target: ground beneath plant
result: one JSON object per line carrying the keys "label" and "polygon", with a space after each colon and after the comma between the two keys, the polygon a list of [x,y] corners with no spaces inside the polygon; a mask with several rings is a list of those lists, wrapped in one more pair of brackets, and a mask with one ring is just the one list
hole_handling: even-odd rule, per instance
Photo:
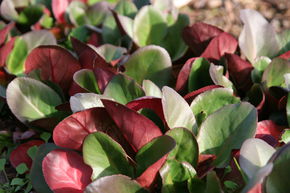
{"label": "ground beneath plant", "polygon": [[241,9],[253,9],[259,11],[274,26],[277,32],[280,32],[286,29],[290,29],[290,0],[194,0],[187,6],[182,8],[180,11],[189,15],[192,23],[198,22],[200,21],[217,26],[224,30],[224,31],[229,32],[236,37],[238,37],[240,33],[242,25],[241,21],[239,17],[239,13]]}

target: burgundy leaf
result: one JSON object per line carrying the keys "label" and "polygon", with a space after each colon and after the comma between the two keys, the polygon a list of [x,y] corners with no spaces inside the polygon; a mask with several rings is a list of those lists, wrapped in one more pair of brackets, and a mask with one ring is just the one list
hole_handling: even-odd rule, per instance
{"label": "burgundy leaf", "polygon": [[50,188],[54,193],[83,193],[87,185],[91,183],[91,179],[90,178],[92,173],[92,169],[83,162],[82,156],[77,153],[73,151],[66,150],[62,150],[58,149],[59,150],[54,150],[47,154],[44,159],[42,163],[42,168],[44,177],[46,182]]}
{"label": "burgundy leaf", "polygon": [[157,176],[160,169],[166,161],[167,155],[164,156],[152,165],[145,170],[136,180],[141,186],[148,189],[152,188],[152,186],[154,182],[155,181]]}
{"label": "burgundy leaf", "polygon": [[61,47],[57,46],[41,46],[32,50],[32,51],[28,56],[25,63],[25,73],[27,74],[34,70],[39,69],[41,70],[41,78],[44,80],[49,80],[60,85],[65,91],[68,91],[71,85],[73,79],[73,75],[76,71],[80,70],[81,67],[77,59],[73,57],[73,55],[65,49]]}
{"label": "burgundy leaf", "polygon": [[[271,120],[265,120],[258,122],[255,137],[258,138],[262,139],[269,143],[271,145],[272,145],[276,146],[281,137],[282,133],[282,131],[284,127],[280,126],[276,124]],[[277,143],[274,143],[275,142]]]}
{"label": "burgundy leaf", "polygon": [[95,50],[86,44],[75,38],[71,37],[71,39],[73,47],[77,54],[79,58],[79,60],[83,68],[92,69],[92,70],[96,68],[97,67],[103,68],[107,70],[112,72],[116,72],[116,70],[112,68],[110,68],[110,64],[106,62],[104,58],[98,54]]}
{"label": "burgundy leaf", "polygon": [[206,176],[208,172],[212,171],[214,168],[213,164],[212,164],[216,158],[216,156],[212,154],[200,154],[198,160],[198,162],[197,173],[200,178],[202,178]]}
{"label": "burgundy leaf", "polygon": [[211,40],[209,44],[205,50],[201,55],[201,57],[204,57],[208,59],[215,60],[220,60],[221,57],[226,53],[233,53],[236,51],[238,44],[237,40],[231,35],[229,33],[223,32]]}
{"label": "burgundy leaf", "polygon": [[19,164],[24,163],[26,164],[28,168],[31,168],[32,162],[31,158],[29,157],[27,153],[28,149],[34,146],[39,146],[45,142],[41,140],[32,140],[30,141],[20,145],[15,149],[11,152],[10,157],[10,162],[13,167],[16,168]]}
{"label": "burgundy leaf", "polygon": [[178,92],[185,88],[186,88],[187,83],[190,73],[192,65],[192,63],[198,58],[191,58],[186,61],[186,62],[183,66],[178,75],[176,83],[175,90]]}
{"label": "burgundy leaf", "polygon": [[248,91],[251,87],[253,83],[251,79],[251,71],[254,69],[252,65],[238,56],[239,55],[231,54],[226,54],[225,57],[226,57],[228,70],[231,78],[235,84],[236,88],[240,89],[243,91]]}
{"label": "burgundy leaf", "polygon": [[6,60],[8,56],[12,50],[13,49],[16,38],[17,37],[14,37],[12,38],[5,44],[0,48],[0,67],[5,66],[6,64]]}
{"label": "burgundy leaf", "polygon": [[286,60],[290,58],[290,51],[288,51],[279,56],[280,58],[285,59],[286,59]]}
{"label": "burgundy leaf", "polygon": [[213,38],[217,36],[223,32],[224,31],[216,27],[205,23],[199,22],[198,22],[189,27],[185,27],[182,35],[185,42],[190,48],[194,54],[196,56],[200,56],[204,50],[205,50],[209,43]]}
{"label": "burgundy leaf", "polygon": [[100,90],[101,92],[102,93],[103,93],[105,89],[108,84],[116,74],[116,73],[113,72],[104,68],[95,68],[94,71],[95,76]]}
{"label": "burgundy leaf", "polygon": [[12,28],[15,26],[15,22],[10,22],[10,23],[6,25],[3,29],[0,30],[0,46],[5,42],[6,38],[6,37]]}
{"label": "burgundy leaf", "polygon": [[72,115],[66,118],[58,124],[55,128],[53,132],[53,139],[56,145],[61,147],[74,149],[81,150],[83,142],[86,136],[97,131],[102,131],[108,133],[111,128],[112,131],[114,124],[104,108],[92,108],[87,110],[75,113]]}
{"label": "burgundy leaf", "polygon": [[161,98],[154,97],[148,96],[144,97],[142,97],[134,100],[130,102],[126,105],[127,107],[136,111],[137,111],[144,108],[153,110],[159,117],[161,120],[165,121],[162,104],[161,102]]}
{"label": "burgundy leaf", "polygon": [[191,92],[184,96],[184,99],[190,104],[193,100],[195,97],[204,92],[217,88],[221,88],[223,86],[217,85],[208,85],[210,86],[206,86],[199,89]]}
{"label": "burgundy leaf", "polygon": [[73,81],[70,87],[69,92],[69,96],[72,96],[78,93],[87,93],[88,91],[80,87],[77,83]]}
{"label": "burgundy leaf", "polygon": [[114,121],[127,141],[131,144],[133,149],[137,151],[143,146],[149,142],[154,138],[162,135],[162,133],[160,129],[149,119],[148,118],[125,106],[113,101],[103,99],[102,101],[108,113]]}
{"label": "burgundy leaf", "polygon": [[87,43],[95,46],[96,47],[98,47],[102,45],[102,37],[100,33],[92,32],[90,36],[88,41],[87,42]]}

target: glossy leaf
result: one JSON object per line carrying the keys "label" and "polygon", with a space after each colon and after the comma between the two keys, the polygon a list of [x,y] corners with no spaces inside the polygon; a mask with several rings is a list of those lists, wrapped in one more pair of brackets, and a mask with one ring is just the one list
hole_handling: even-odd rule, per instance
{"label": "glossy leaf", "polygon": [[52,0],[52,9],[54,16],[59,23],[65,23],[65,14],[66,8],[67,8],[69,4],[69,0]]}
{"label": "glossy leaf", "polygon": [[188,81],[189,76],[191,72],[192,66],[192,65],[197,58],[191,58],[189,59],[188,59],[181,69],[178,75],[176,82],[175,90],[179,92],[184,89],[186,88]]}
{"label": "glossy leaf", "polygon": [[123,174],[127,176],[133,176],[133,169],[128,160],[126,154],[124,150],[120,145],[107,135],[101,132],[96,132],[86,137],[83,146],[83,154],[84,162],[92,168],[93,173],[90,179],[95,180],[101,177],[108,176],[115,174]]}
{"label": "glossy leaf", "polygon": [[70,105],[71,109],[74,113],[77,112],[92,108],[97,107],[104,107],[101,101],[101,99],[105,99],[114,100],[110,98],[105,96],[92,93],[78,93],[70,98]]}
{"label": "glossy leaf", "polygon": [[107,86],[104,92],[104,96],[106,96],[112,98],[118,102],[122,104],[125,104],[137,98],[144,96],[145,94],[141,87],[132,79],[122,74],[117,74],[119,75],[114,76]]}
{"label": "glossy leaf", "polygon": [[9,21],[18,20],[16,19],[20,16],[19,15],[16,10],[15,7],[15,5],[13,1],[11,0],[3,0],[1,3],[0,9],[1,15],[4,18]]}
{"label": "glossy leaf", "polygon": [[210,76],[212,80],[216,85],[220,85],[226,88],[234,89],[232,82],[225,76],[223,74],[224,69],[223,66],[214,65],[213,63],[210,64],[210,68],[209,70]]}
{"label": "glossy leaf", "polygon": [[262,81],[265,82],[267,87],[276,86],[281,86],[281,87],[285,86],[284,78],[284,74],[289,73],[290,73],[290,62],[284,59],[278,58],[276,58],[272,60],[272,61],[269,65],[265,70],[262,77]]}
{"label": "glossy leaf", "polygon": [[201,124],[208,116],[216,111],[221,108],[229,104],[234,104],[240,102],[240,99],[234,96],[233,97],[233,92],[231,89],[225,88],[217,88],[210,90],[200,94],[193,100],[190,106],[190,107],[196,118],[198,125],[202,125]]}
{"label": "glossy leaf", "polygon": [[159,87],[152,82],[153,81],[147,80],[143,80],[142,87],[144,91],[146,96],[152,96],[161,98],[162,97],[162,93]]}
{"label": "glossy leaf", "polygon": [[125,74],[135,79],[137,83],[142,84],[142,81],[147,79],[150,80],[160,87],[169,84],[171,77],[171,66],[172,66],[169,54],[167,52],[164,48],[158,46],[152,45],[151,46],[147,46],[139,49],[131,55],[127,62],[124,65],[126,69]]}
{"label": "glossy leaf", "polygon": [[135,158],[137,163],[137,176],[139,176],[150,166],[159,160],[174,148],[176,144],[174,139],[169,136],[165,135],[162,136],[158,137],[157,137],[143,146],[137,153]]}
{"label": "glossy leaf", "polygon": [[89,185],[87,187],[85,191],[85,193],[105,193],[103,192],[110,193],[149,193],[144,189],[139,185],[139,184],[128,177],[123,175],[111,175],[113,176],[109,176],[103,177],[93,182]]}
{"label": "glossy leaf", "polygon": [[174,139],[176,143],[176,147],[169,153],[167,159],[169,160],[174,159],[180,162],[186,162],[195,167],[197,166],[199,150],[198,152],[198,145],[193,133],[184,128],[175,128],[169,131],[165,134],[170,136]]}
{"label": "glossy leaf", "polygon": [[175,91],[172,88],[168,87],[163,87],[162,92],[163,96],[162,97],[162,103],[165,119],[167,123],[168,127],[172,129],[176,127],[183,127],[195,132],[196,132],[196,121],[194,115],[186,101]]}
{"label": "glossy leaf", "polygon": [[227,53],[234,53],[237,48],[238,44],[237,40],[231,35],[229,33],[223,32],[211,40],[209,44],[205,50],[200,56],[209,59],[218,60]]}
{"label": "glossy leaf", "polygon": [[40,46],[32,51],[28,56],[25,63],[25,73],[29,73],[36,69],[40,69],[40,75],[43,80],[49,80],[53,82],[58,84],[66,91],[68,90],[71,84],[73,78],[73,74],[81,68],[80,64],[68,51],[61,47],[57,46]]}
{"label": "glossy leaf", "polygon": [[194,23],[192,26],[186,27],[184,28],[183,33],[183,38],[188,46],[189,46],[191,50],[194,54],[196,56],[200,56],[202,53],[206,48],[210,41],[211,40],[223,32],[224,31],[212,25],[200,22],[196,22],[198,23]]}
{"label": "glossy leaf", "polygon": [[[115,102],[103,99],[102,101],[107,111],[110,116],[114,121],[127,141],[130,143],[135,151],[139,150],[140,148],[149,142],[154,138],[162,135],[162,134],[159,128],[150,120],[144,116],[139,114],[135,111],[130,109],[127,107]],[[130,117],[130,120],[128,120],[128,117]]]}
{"label": "glossy leaf", "polygon": [[44,193],[52,193],[52,192],[48,186],[44,178],[42,168],[42,162],[45,156],[51,151],[52,151],[59,148],[58,147],[52,143],[47,143],[40,146],[39,147],[34,159],[31,170],[29,176],[31,180],[32,185],[35,190],[36,191]]}
{"label": "glossy leaf", "polygon": [[200,94],[207,91],[217,88],[222,88],[222,86],[218,85],[208,85],[210,86],[206,86],[199,89],[195,91],[193,91],[189,93],[184,96],[184,99],[190,104],[195,98],[196,97]]}
{"label": "glossy leaf", "polygon": [[196,90],[205,86],[207,86],[213,84],[209,73],[210,63],[204,58],[197,58],[192,64],[188,80],[188,88],[189,92]]}
{"label": "glossy leaf", "polygon": [[104,44],[96,49],[97,52],[109,63],[121,58],[127,51],[127,49],[126,48],[114,46],[110,44]]}
{"label": "glossy leaf", "polygon": [[167,31],[167,27],[165,19],[160,11],[152,6],[144,6],[144,7],[140,9],[134,20],[133,29],[133,40],[140,46],[144,46],[153,44],[158,45],[159,45],[165,36]]}
{"label": "glossy leaf", "polygon": [[[14,22],[10,22],[9,24],[5,25],[5,26],[4,28],[0,30],[0,44],[1,46],[4,42],[5,43],[6,38],[10,31],[14,28],[15,24]],[[1,6],[0,9],[1,11]]]}
{"label": "glossy leaf", "polygon": [[22,77],[14,79],[8,86],[6,92],[7,98],[7,102],[10,109],[17,118],[22,122],[31,121],[51,116],[58,111],[54,108],[58,105],[62,104],[62,101],[58,94],[52,89],[43,83],[34,79]]}
{"label": "glossy leaf", "polygon": [[36,30],[27,33],[22,36],[22,37],[25,42],[27,46],[28,52],[30,52],[35,48],[41,45],[57,45],[57,43],[56,39],[52,33],[50,31],[46,30]]}
{"label": "glossy leaf", "polygon": [[268,161],[275,151],[275,149],[264,141],[260,139],[250,138],[252,139],[247,139],[243,144],[240,150],[240,154],[239,161],[241,167],[250,179],[253,178],[258,170],[266,165]]}
{"label": "glossy leaf", "polygon": [[25,163],[28,168],[31,168],[32,162],[31,158],[28,156],[27,152],[29,149],[30,148],[34,146],[39,146],[45,142],[41,140],[30,140],[30,141],[20,145],[15,149],[11,152],[9,159],[12,166],[15,168],[20,164],[23,163]]}
{"label": "glossy leaf", "polygon": [[236,104],[231,104],[226,106],[212,114],[205,120],[201,126],[198,134],[197,139],[199,146],[199,151],[203,154],[213,154],[217,156],[217,158],[214,162],[215,165],[220,166],[224,166],[229,160],[230,155],[232,150],[240,148],[244,140],[253,136],[255,132],[257,121],[257,113],[255,109],[251,104],[244,102]]}
{"label": "glossy leaf", "polygon": [[53,139],[56,145],[61,147],[74,149],[79,150],[81,149],[83,142],[86,136],[97,131],[111,132],[115,127],[112,121],[106,112],[104,108],[94,108],[79,112],[78,112],[66,118],[58,124],[55,128],[53,132]]}
{"label": "glossy leaf", "polygon": [[271,57],[278,53],[279,49],[279,46],[274,28],[267,21],[263,16],[256,11],[248,9],[240,10],[240,17],[244,25],[241,33],[239,37],[239,45],[243,53],[252,64],[256,58],[260,56],[266,56]]}
{"label": "glossy leaf", "polygon": [[0,67],[5,66],[7,61],[7,57],[8,57],[10,53],[13,49],[16,38],[11,38],[9,41],[0,48]]}
{"label": "glossy leaf", "polygon": [[68,192],[79,193],[83,193],[87,185],[91,183],[90,177],[92,172],[91,168],[84,163],[82,157],[77,153],[73,151],[65,150],[53,150],[47,154],[43,160],[42,164],[42,168],[44,176],[46,182],[50,188],[54,193],[64,193]]}
{"label": "glossy leaf", "polygon": [[74,73],[73,78],[74,81],[82,88],[90,92],[96,93],[100,94],[100,92],[97,81],[95,75],[93,71],[88,69],[83,69]]}
{"label": "glossy leaf", "polygon": [[265,120],[258,122],[255,136],[256,138],[267,139],[268,137],[272,137],[278,144],[278,142],[281,137],[283,127],[276,124],[274,121],[270,120]]}

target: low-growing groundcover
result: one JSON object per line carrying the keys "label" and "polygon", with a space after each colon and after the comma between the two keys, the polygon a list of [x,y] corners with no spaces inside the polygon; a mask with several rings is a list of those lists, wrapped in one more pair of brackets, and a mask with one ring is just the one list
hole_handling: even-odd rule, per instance
{"label": "low-growing groundcover", "polygon": [[0,193],[24,192],[53,193],[182,193],[284,193],[289,192],[290,164],[290,45],[290,30],[278,34],[263,16],[253,10],[242,10],[240,14],[243,29],[238,39],[216,27],[205,23],[190,24],[188,16],[178,12],[181,1],[161,0],[147,1],[110,0],[106,1],[92,0],[3,0],[0,6],[1,15],[0,30],[0,109],[2,127],[0,131]]}

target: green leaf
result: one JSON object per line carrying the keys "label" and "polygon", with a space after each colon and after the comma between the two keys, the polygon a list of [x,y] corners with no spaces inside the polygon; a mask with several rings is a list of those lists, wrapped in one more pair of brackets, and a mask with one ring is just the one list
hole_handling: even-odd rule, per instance
{"label": "green leaf", "polygon": [[193,62],[189,76],[188,83],[188,88],[189,92],[196,90],[205,86],[213,84],[209,73],[210,63],[204,58],[198,58]]}
{"label": "green leaf", "polygon": [[46,132],[43,132],[40,134],[40,138],[46,142],[46,144],[51,137],[51,133]]}
{"label": "green leaf", "polygon": [[190,106],[190,107],[194,114],[198,125],[202,125],[201,124],[208,116],[216,111],[221,108],[229,104],[234,104],[240,102],[240,99],[234,96],[233,97],[233,92],[231,89],[225,88],[217,88],[205,92],[198,95],[192,102]]}
{"label": "green leaf", "polygon": [[31,6],[27,6],[24,10],[20,12],[18,19],[17,17],[17,22],[23,25],[27,25],[29,26],[35,24],[40,19],[43,14],[43,7],[38,5],[33,5]]}
{"label": "green leaf", "polygon": [[281,138],[280,142],[284,142],[285,144],[289,142],[290,142],[290,129],[285,129],[281,137]]}
{"label": "green leaf", "polygon": [[218,177],[214,171],[212,171],[207,174],[207,178],[205,179],[207,179],[206,188],[204,193],[223,193],[220,182]]}
{"label": "green leaf", "polygon": [[182,193],[188,192],[187,184],[187,180],[194,178],[197,175],[195,170],[189,163],[185,162],[180,162],[176,160],[172,159],[173,160],[168,160],[160,170],[160,174],[162,178],[162,193],[184,192]]}
{"label": "green leaf", "polygon": [[118,2],[114,9],[117,13],[122,15],[127,16],[131,18],[135,17],[135,16],[138,11],[138,10],[134,3],[130,2],[131,1],[122,0]]}
{"label": "green leaf", "polygon": [[23,186],[25,183],[24,179],[20,178],[13,178],[11,181],[10,185],[13,185],[11,186],[15,185],[19,186]]}
{"label": "green leaf", "polygon": [[153,81],[147,80],[143,80],[142,87],[144,91],[146,96],[152,96],[160,98],[162,97],[162,93],[159,87],[152,82]]}
{"label": "green leaf", "polygon": [[101,1],[93,5],[88,7],[85,14],[88,20],[89,24],[91,24],[93,26],[97,26],[101,24],[102,24],[106,17],[111,11],[110,10],[110,4],[108,2],[104,1]]}
{"label": "green leaf", "polygon": [[22,164],[19,164],[16,168],[17,173],[19,174],[23,174],[29,170],[26,164],[24,163],[20,163]]}
{"label": "green leaf", "polygon": [[34,160],[38,150],[38,146],[35,145],[35,146],[30,147],[27,151],[27,153],[32,160]]}
{"label": "green leaf", "polygon": [[56,144],[50,143],[45,143],[38,147],[38,150],[32,165],[29,177],[31,180],[32,185],[35,191],[43,193],[52,193],[52,192],[48,186],[44,178],[42,168],[42,162],[45,156],[51,151],[60,148],[55,145]]}
{"label": "green leaf", "polygon": [[262,76],[264,71],[271,62],[271,59],[265,56],[262,56],[256,59],[254,65],[253,63],[254,68],[252,72],[251,71],[251,75],[253,82],[258,83],[260,83],[262,79]]}
{"label": "green leaf", "polygon": [[93,169],[92,179],[95,180],[101,177],[116,174],[122,174],[133,177],[133,169],[128,160],[126,153],[122,147],[115,141],[110,137],[104,133],[100,132],[96,132],[87,136],[83,144],[83,154],[84,162],[88,165]]}
{"label": "green leaf", "polygon": [[80,1],[72,1],[67,8],[67,12],[70,20],[75,26],[79,26],[84,25],[89,23],[86,14],[87,12],[86,8],[87,9],[86,5],[82,2]]}
{"label": "green leaf", "polygon": [[266,179],[263,185],[265,189],[265,192],[274,193],[281,193],[288,192],[289,190],[289,186],[290,170],[289,166],[290,158],[290,144],[288,143],[277,150],[275,154],[274,154],[269,162],[273,162],[273,167],[272,171]]}
{"label": "green leaf", "polygon": [[28,53],[28,49],[25,41],[21,37],[17,37],[15,41],[14,46],[8,57],[6,63],[7,71],[15,75],[19,75],[23,73],[24,71],[24,64],[26,57]]}
{"label": "green leaf", "polygon": [[228,180],[227,180],[223,182],[225,183],[224,184],[225,188],[231,191],[234,191],[238,189],[239,185],[236,183],[232,181]]}
{"label": "green leaf", "polygon": [[290,93],[288,93],[287,105],[286,108],[287,114],[288,126],[290,126]]}
{"label": "green leaf", "polygon": [[281,87],[285,86],[284,78],[284,74],[289,73],[290,73],[290,61],[288,61],[284,59],[278,58],[274,58],[267,68],[265,70],[262,77],[262,81],[265,83],[268,88],[272,86],[281,86]]}
{"label": "green leaf", "polygon": [[150,166],[156,162],[164,156],[174,148],[176,144],[173,138],[169,136],[165,135],[159,137],[157,137],[142,147],[138,152],[135,158],[137,163],[137,176],[139,176]]}
{"label": "green leaf", "polygon": [[196,167],[198,162],[198,155],[199,155],[197,142],[192,132],[184,128],[175,128],[169,131],[165,134],[170,136],[174,139],[176,143],[176,147],[168,154],[167,160],[175,159],[180,162],[187,162],[190,164],[194,167]]}
{"label": "green leaf", "polygon": [[7,102],[10,108],[13,113],[19,120],[23,122],[27,121],[31,121],[43,118],[48,117],[57,112],[58,111],[54,108],[58,105],[62,104],[62,101],[58,94],[52,89],[43,83],[39,81],[29,78],[24,77],[20,78],[16,78],[12,81],[10,83],[7,88]]}
{"label": "green leaf", "polygon": [[282,33],[278,34],[278,39],[280,46],[281,49],[280,50],[278,55],[280,55],[290,50],[290,31],[288,28],[286,31],[285,29]]}
{"label": "green leaf", "polygon": [[245,172],[249,178],[252,178],[260,168],[265,166],[268,161],[275,151],[275,149],[263,140],[254,138],[250,138],[252,139],[247,139],[243,144],[240,150],[240,154],[239,161],[240,165],[243,170],[243,172]]}
{"label": "green leaf", "polygon": [[100,92],[95,75],[93,71],[88,69],[83,69],[78,71],[74,74],[73,79],[80,87],[90,92],[97,93],[101,94],[100,93]]}
{"label": "green leaf", "polygon": [[144,6],[138,13],[135,18],[133,26],[133,40],[140,46],[144,46],[153,44],[158,45],[162,42],[167,32],[167,26],[166,21],[161,12],[157,9],[152,6]]}
{"label": "green leaf", "polygon": [[5,169],[6,159],[0,159],[0,172],[4,170]]}
{"label": "green leaf", "polygon": [[166,34],[165,39],[161,43],[160,45],[165,48],[169,53],[173,61],[175,61],[184,55],[188,47],[187,46],[184,42],[182,36],[182,32],[183,28],[189,25],[189,20],[188,16],[183,14],[179,14],[178,17],[177,21],[167,29],[168,33]]}
{"label": "green leaf", "polygon": [[150,80],[154,83],[161,88],[163,86],[168,85],[171,79],[172,63],[169,55],[165,49],[161,47],[152,45],[151,46],[147,46],[139,49],[131,55],[127,62],[124,65],[126,69],[125,74],[135,79],[141,85],[143,80]]}
{"label": "green leaf", "polygon": [[162,92],[163,96],[162,97],[162,102],[163,110],[166,122],[169,128],[173,129],[174,128],[179,127],[183,127],[195,133],[196,131],[196,121],[194,115],[186,101],[174,90],[172,88],[165,86],[167,87],[163,87]]}
{"label": "green leaf", "polygon": [[121,175],[111,175],[113,176],[108,176],[100,178],[101,179],[96,180],[87,186],[85,193],[149,193],[144,189],[136,182],[130,179],[129,177]]}
{"label": "green leaf", "polygon": [[126,104],[131,101],[137,98],[144,96],[145,94],[141,87],[132,79],[122,74],[117,74],[119,75],[114,76],[107,86],[104,92],[104,96],[106,96],[110,97],[114,99],[118,102],[122,104]]}
{"label": "green leaf", "polygon": [[229,161],[231,152],[234,149],[239,149],[244,141],[245,140],[252,137],[255,133],[257,122],[257,112],[254,106],[246,102],[235,104],[231,104],[224,107],[212,114],[203,122],[200,128],[197,138],[200,153],[205,154],[213,154],[217,156],[217,158],[214,162],[214,165],[220,167],[224,166]]}
{"label": "green leaf", "polygon": [[50,31],[46,30],[36,30],[27,33],[22,36],[23,40],[26,42],[28,53],[32,51],[35,48],[41,45],[57,45],[57,41],[55,37]]}
{"label": "green leaf", "polygon": [[126,53],[127,53],[127,49],[126,48],[114,46],[110,44],[104,44],[96,48],[97,53],[103,57],[106,61],[106,62],[110,62],[116,60],[120,58]]}

